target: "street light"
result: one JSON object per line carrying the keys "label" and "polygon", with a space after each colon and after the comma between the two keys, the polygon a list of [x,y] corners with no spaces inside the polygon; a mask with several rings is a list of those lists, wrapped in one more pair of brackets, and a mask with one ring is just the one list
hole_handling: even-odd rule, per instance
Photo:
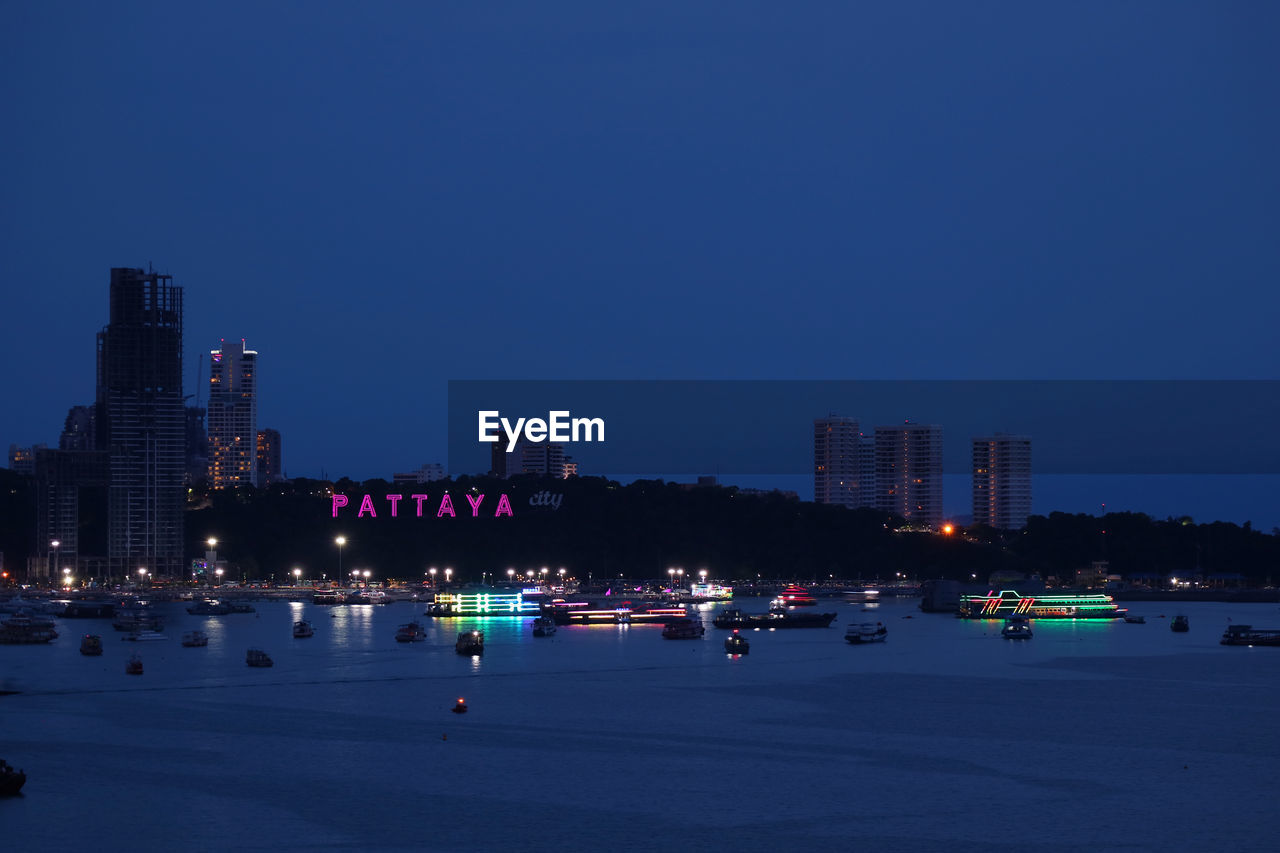
{"label": "street light", "polygon": [[507,572],[509,579],[509,584],[515,582],[513,581],[515,570],[512,568],[508,568]]}
{"label": "street light", "polygon": [[708,573],[707,569],[701,569],[699,572],[701,582],[705,584]]}
{"label": "street light", "polygon": [[370,570],[365,569],[363,573],[364,581],[365,586],[368,587],[369,579],[371,574]]}
{"label": "street light", "polygon": [[434,566],[429,569],[429,573],[432,587],[435,587],[436,581],[436,576],[437,570]]}
{"label": "street light", "polygon": [[342,550],[347,541],[344,536],[339,536],[335,538],[335,544],[337,545],[339,554],[338,569],[337,577],[339,585],[342,577]]}
{"label": "street light", "polygon": [[300,577],[303,571],[299,568],[295,567],[293,570],[293,574],[295,578],[295,586],[300,586]]}
{"label": "street light", "polygon": [[451,576],[453,571],[451,567],[447,567],[445,570],[445,576],[446,586],[450,582]]}
{"label": "street light", "polygon": [[55,539],[50,542],[52,551],[51,556],[52,562],[50,568],[49,574],[52,578],[54,571],[58,567],[57,550],[61,544],[59,540]]}
{"label": "street light", "polygon": [[221,579],[225,571],[221,568],[215,568],[215,574],[217,578],[217,582],[220,587],[221,584]]}
{"label": "street light", "polygon": [[217,556],[216,547],[218,543],[218,539],[212,536],[207,538],[206,543],[209,549],[206,561],[206,580],[208,576],[207,570],[211,567],[216,568],[217,564]]}
{"label": "street light", "polygon": [[62,568],[63,576],[64,587],[69,588],[71,585],[71,580],[70,576],[71,570],[70,568]]}
{"label": "street light", "polygon": [[139,584],[141,585],[145,582],[145,578],[147,574],[147,568],[139,568],[138,573],[140,577]]}
{"label": "street light", "polygon": [[668,568],[669,579],[669,585],[672,592],[674,592],[675,584],[674,578],[675,576],[675,568]]}

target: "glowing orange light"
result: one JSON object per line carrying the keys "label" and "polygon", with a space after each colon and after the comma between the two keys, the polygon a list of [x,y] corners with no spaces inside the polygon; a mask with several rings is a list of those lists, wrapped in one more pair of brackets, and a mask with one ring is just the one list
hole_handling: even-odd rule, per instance
{"label": "glowing orange light", "polygon": [[943,535],[951,535],[954,531],[954,526],[949,523],[943,525],[942,529]]}

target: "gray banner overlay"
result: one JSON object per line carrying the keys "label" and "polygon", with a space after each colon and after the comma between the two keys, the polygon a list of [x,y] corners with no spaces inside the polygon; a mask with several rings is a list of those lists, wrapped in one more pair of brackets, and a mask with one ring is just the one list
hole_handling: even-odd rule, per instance
{"label": "gray banner overlay", "polygon": [[572,417],[605,419],[605,442],[566,444],[565,452],[580,462],[583,475],[629,474],[663,476],[708,474],[767,475],[811,474],[813,469],[813,420],[835,414],[859,419],[861,432],[871,437],[876,427],[900,425],[905,421],[942,426],[944,471],[953,475],[970,472],[972,438],[1000,433],[1030,436],[1035,474],[1280,474],[1280,380],[1101,380],[987,381],[803,380],[451,380],[448,389],[449,471],[454,474],[489,472],[492,445],[478,442],[478,411],[491,409],[514,423],[517,418],[547,418],[550,411],[569,411]]}

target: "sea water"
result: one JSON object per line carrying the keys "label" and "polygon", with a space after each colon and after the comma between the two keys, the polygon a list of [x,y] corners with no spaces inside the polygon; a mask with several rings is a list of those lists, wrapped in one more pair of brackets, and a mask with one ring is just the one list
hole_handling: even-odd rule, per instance
{"label": "sea water", "polygon": [[[0,646],[0,688],[22,692],[0,697],[0,755],[29,774],[23,796],[0,800],[0,839],[9,850],[228,849],[576,850],[697,848],[711,850],[990,850],[993,845],[1055,850],[1274,850],[1274,807],[1280,800],[1280,648],[1226,648],[1217,642],[1229,621],[1280,628],[1277,604],[1131,604],[1148,622],[1036,622],[1032,641],[1004,641],[998,623],[919,613],[913,600],[887,601],[876,607],[824,599],[815,609],[839,614],[829,629],[746,631],[750,654],[728,657],[708,606],[698,612],[709,628],[702,640],[667,641],[657,625],[564,626],[551,638],[532,638],[530,619],[425,619],[421,603],[329,607],[262,601],[254,614],[196,617],[177,604],[165,605],[167,642],[129,643],[104,620],[58,620],[59,640],[48,646]],[[851,646],[842,640],[847,622],[882,621],[889,629],[885,644]],[[486,654],[475,658],[455,654],[456,633],[471,627],[485,631]],[[396,644],[395,627],[417,617],[427,626],[425,643]],[[79,655],[79,636],[102,634],[106,648],[101,658]],[[250,646],[269,652],[275,667],[253,670],[244,664]],[[210,635],[208,648],[183,648],[180,634],[197,628]],[[291,624],[302,617],[315,623],[314,638],[292,639]],[[1167,624],[1176,611],[1190,616],[1191,632],[1175,635]],[[145,675],[126,676],[123,663],[135,651],[144,659]],[[463,716],[450,711],[460,696],[471,709]]]}

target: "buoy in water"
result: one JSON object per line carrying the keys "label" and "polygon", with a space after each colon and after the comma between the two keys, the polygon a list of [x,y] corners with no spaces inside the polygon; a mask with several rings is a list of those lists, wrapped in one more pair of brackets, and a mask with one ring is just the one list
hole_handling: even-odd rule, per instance
{"label": "buoy in water", "polygon": [[452,709],[453,713],[460,714],[465,713],[469,710],[463,698],[460,697],[455,705]]}

